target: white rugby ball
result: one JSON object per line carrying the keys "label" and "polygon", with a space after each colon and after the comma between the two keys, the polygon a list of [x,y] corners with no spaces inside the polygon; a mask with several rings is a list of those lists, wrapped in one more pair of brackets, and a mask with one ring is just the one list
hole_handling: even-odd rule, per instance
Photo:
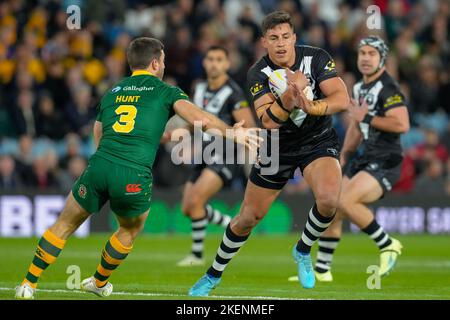
{"label": "white rugby ball", "polygon": [[[280,99],[281,95],[286,91],[288,86],[287,81],[287,71],[293,73],[293,71],[286,69],[277,69],[272,72],[268,79],[269,83],[269,87],[271,92],[275,97],[276,99]],[[303,92],[304,92],[305,96],[310,100],[314,100],[314,94],[313,94],[311,86],[306,86]]]}

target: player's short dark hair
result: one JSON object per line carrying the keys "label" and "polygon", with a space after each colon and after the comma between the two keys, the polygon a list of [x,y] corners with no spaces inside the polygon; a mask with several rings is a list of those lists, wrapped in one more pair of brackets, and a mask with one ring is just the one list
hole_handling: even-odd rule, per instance
{"label": "player's short dark hair", "polygon": [[261,26],[262,35],[264,36],[267,32],[268,30],[273,29],[276,25],[287,23],[293,30],[294,28],[290,14],[284,11],[279,10],[271,13],[264,17]]}
{"label": "player's short dark hair", "polygon": [[211,46],[207,49],[206,54],[210,52],[210,51],[214,51],[219,50],[224,52],[227,58],[228,58],[229,54],[229,52],[227,48],[221,45],[213,45]]}
{"label": "player's short dark hair", "polygon": [[154,38],[144,37],[140,37],[133,40],[129,45],[127,49],[127,59],[131,70],[142,69],[146,69],[154,59],[159,60],[161,56],[164,46],[160,40]]}

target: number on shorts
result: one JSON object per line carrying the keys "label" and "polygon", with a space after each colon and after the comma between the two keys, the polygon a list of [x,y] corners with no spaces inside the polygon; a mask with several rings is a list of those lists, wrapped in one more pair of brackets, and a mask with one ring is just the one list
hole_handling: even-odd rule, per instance
{"label": "number on shorts", "polygon": [[130,133],[134,128],[135,122],[135,118],[137,114],[137,110],[135,106],[133,105],[120,105],[115,111],[116,114],[120,116],[119,120],[115,122],[113,126],[112,127],[115,132],[122,133]]}

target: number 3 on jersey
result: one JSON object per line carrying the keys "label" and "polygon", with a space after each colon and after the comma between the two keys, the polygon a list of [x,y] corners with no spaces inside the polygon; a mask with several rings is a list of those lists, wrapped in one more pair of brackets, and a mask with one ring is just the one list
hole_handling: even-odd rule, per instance
{"label": "number 3 on jersey", "polygon": [[134,128],[135,122],[135,118],[137,114],[137,110],[135,106],[133,105],[120,105],[115,111],[116,114],[120,116],[119,120],[115,122],[113,126],[112,127],[115,132],[122,133],[130,133]]}

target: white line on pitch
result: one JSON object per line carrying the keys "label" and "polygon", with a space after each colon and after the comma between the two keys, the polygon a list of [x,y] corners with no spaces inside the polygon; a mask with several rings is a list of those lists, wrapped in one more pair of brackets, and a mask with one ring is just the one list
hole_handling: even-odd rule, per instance
{"label": "white line on pitch", "polygon": [[[306,299],[283,297],[261,296],[236,296],[218,295],[214,295],[209,298],[226,299],[245,299],[268,300],[313,300],[311,299]],[[158,297],[184,297],[184,298],[188,297],[187,295],[168,293],[161,293],[139,292],[133,292],[135,293],[126,292],[120,291],[122,292],[113,292],[112,295],[128,295],[135,296]],[[86,294],[86,292],[78,290],[73,290],[53,289],[55,290],[47,289],[36,289],[37,292],[62,293],[79,293]],[[14,288],[10,288],[0,287],[0,291],[14,291]]]}

